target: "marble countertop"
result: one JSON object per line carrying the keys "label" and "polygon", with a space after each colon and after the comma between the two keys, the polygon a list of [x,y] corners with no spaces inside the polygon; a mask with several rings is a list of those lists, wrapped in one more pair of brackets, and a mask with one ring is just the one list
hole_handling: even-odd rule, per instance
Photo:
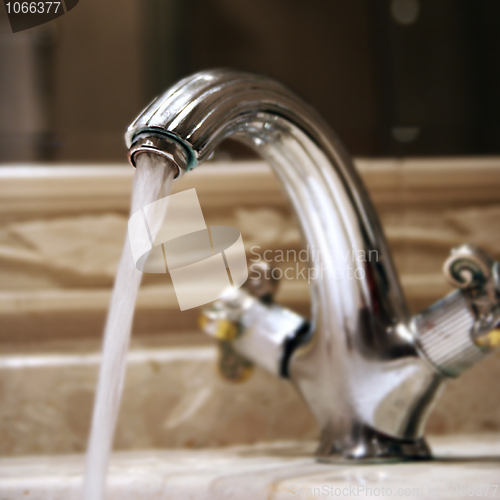
{"label": "marble countertop", "polygon": [[[280,442],[212,449],[125,452],[113,454],[108,479],[108,499],[135,500],[197,499],[202,500],[281,500],[293,498],[333,498],[344,497],[367,498],[446,498],[470,496],[500,497],[500,460],[500,434],[481,434],[431,437],[430,442],[436,457],[433,461],[407,463],[362,465],[350,464],[333,465],[316,463],[311,455],[316,443],[308,442]],[[6,500],[75,500],[79,498],[82,478],[83,455],[65,456],[37,456],[0,459],[0,500]]]}

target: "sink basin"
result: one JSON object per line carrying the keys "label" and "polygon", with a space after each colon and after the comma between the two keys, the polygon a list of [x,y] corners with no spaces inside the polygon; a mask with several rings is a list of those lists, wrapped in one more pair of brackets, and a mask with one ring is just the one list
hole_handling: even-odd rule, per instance
{"label": "sink basin", "polygon": [[[391,497],[398,498],[461,497],[470,485],[478,495],[493,497],[500,494],[498,490],[500,461],[500,434],[459,436],[431,437],[430,442],[438,458],[433,461],[372,465],[341,464],[337,465],[316,463],[311,457],[315,444],[310,442],[276,442],[214,449],[125,452],[113,454],[108,479],[108,500],[165,500],[169,499],[218,500],[283,500],[295,497],[308,499],[340,496],[368,498]],[[83,457],[79,455],[65,456],[8,458],[0,459],[0,499],[78,500],[82,478]]]}

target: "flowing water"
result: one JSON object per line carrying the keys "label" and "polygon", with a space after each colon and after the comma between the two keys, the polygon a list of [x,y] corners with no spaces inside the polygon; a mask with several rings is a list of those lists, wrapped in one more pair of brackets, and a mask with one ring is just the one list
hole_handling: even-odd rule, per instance
{"label": "flowing water", "polygon": [[[103,354],[94,406],[91,431],[87,451],[85,476],[83,488],[83,500],[102,500],[104,496],[107,468],[113,440],[115,426],[119,409],[126,369],[126,359],[136,301],[142,275],[135,267],[129,242],[127,236],[117,273],[108,314],[104,336]],[[175,171],[166,160],[158,155],[142,154],[137,157],[137,169],[134,177],[131,207],[131,215],[148,204],[169,195]]]}

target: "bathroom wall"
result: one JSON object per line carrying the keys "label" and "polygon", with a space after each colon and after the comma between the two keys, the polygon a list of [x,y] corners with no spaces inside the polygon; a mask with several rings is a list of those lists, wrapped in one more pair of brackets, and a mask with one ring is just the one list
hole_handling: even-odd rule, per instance
{"label": "bathroom wall", "polygon": [[[41,159],[59,161],[123,161],[123,130],[151,99],[189,73],[215,67],[225,67],[265,74],[282,82],[319,110],[355,156],[414,156],[499,154],[500,104],[496,94],[500,81],[498,23],[500,6],[495,0],[485,0],[475,5],[463,0],[382,0],[318,1],[306,6],[301,0],[194,0],[188,3],[180,0],[84,0],[68,14],[47,25],[51,41],[45,41],[45,54],[23,56],[23,71],[36,76],[19,77],[20,85],[8,92],[2,114],[11,116],[0,128],[8,143],[36,130],[40,145],[35,155],[29,148],[16,148],[16,158],[7,155],[5,144],[0,150],[0,161]],[[48,92],[29,111],[37,114],[37,123],[25,119],[20,130],[13,119],[12,107],[22,110],[28,98],[33,98],[32,81],[41,77]],[[3,53],[18,61],[9,46],[18,45],[33,32],[11,34],[2,29]],[[248,150],[233,148],[232,153],[247,158]],[[3,75],[14,75],[2,58]],[[0,24],[7,15],[0,8]]]}

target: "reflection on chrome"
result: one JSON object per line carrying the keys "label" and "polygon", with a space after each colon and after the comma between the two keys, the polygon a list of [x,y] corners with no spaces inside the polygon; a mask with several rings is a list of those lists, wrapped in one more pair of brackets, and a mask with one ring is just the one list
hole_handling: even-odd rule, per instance
{"label": "reflection on chrome", "polygon": [[[209,333],[238,331],[230,341],[238,354],[278,375],[287,376],[308,403],[323,432],[317,453],[320,460],[386,460],[428,458],[430,452],[423,435],[426,418],[447,377],[456,376],[489,353],[491,343],[481,342],[489,332],[498,328],[500,291],[498,264],[473,246],[464,246],[455,250],[445,265],[447,277],[460,289],[412,319],[409,314],[386,242],[375,211],[349,156],[327,124],[312,109],[281,85],[264,77],[218,69],[194,75],[181,81],[154,101],[127,130],[126,138],[132,164],[141,152],[155,152],[169,159],[180,175],[204,161],[222,140],[230,136],[252,147],[271,165],[296,211],[306,244],[316,250],[309,266],[319,269],[328,267],[330,256],[376,252],[377,260],[344,259],[342,277],[319,276],[311,282],[312,310],[309,322],[274,304],[269,296],[253,296],[241,289],[221,299],[208,310],[203,324]],[[252,285],[249,290],[267,287]],[[229,323],[236,325],[236,329],[227,328]]]}

